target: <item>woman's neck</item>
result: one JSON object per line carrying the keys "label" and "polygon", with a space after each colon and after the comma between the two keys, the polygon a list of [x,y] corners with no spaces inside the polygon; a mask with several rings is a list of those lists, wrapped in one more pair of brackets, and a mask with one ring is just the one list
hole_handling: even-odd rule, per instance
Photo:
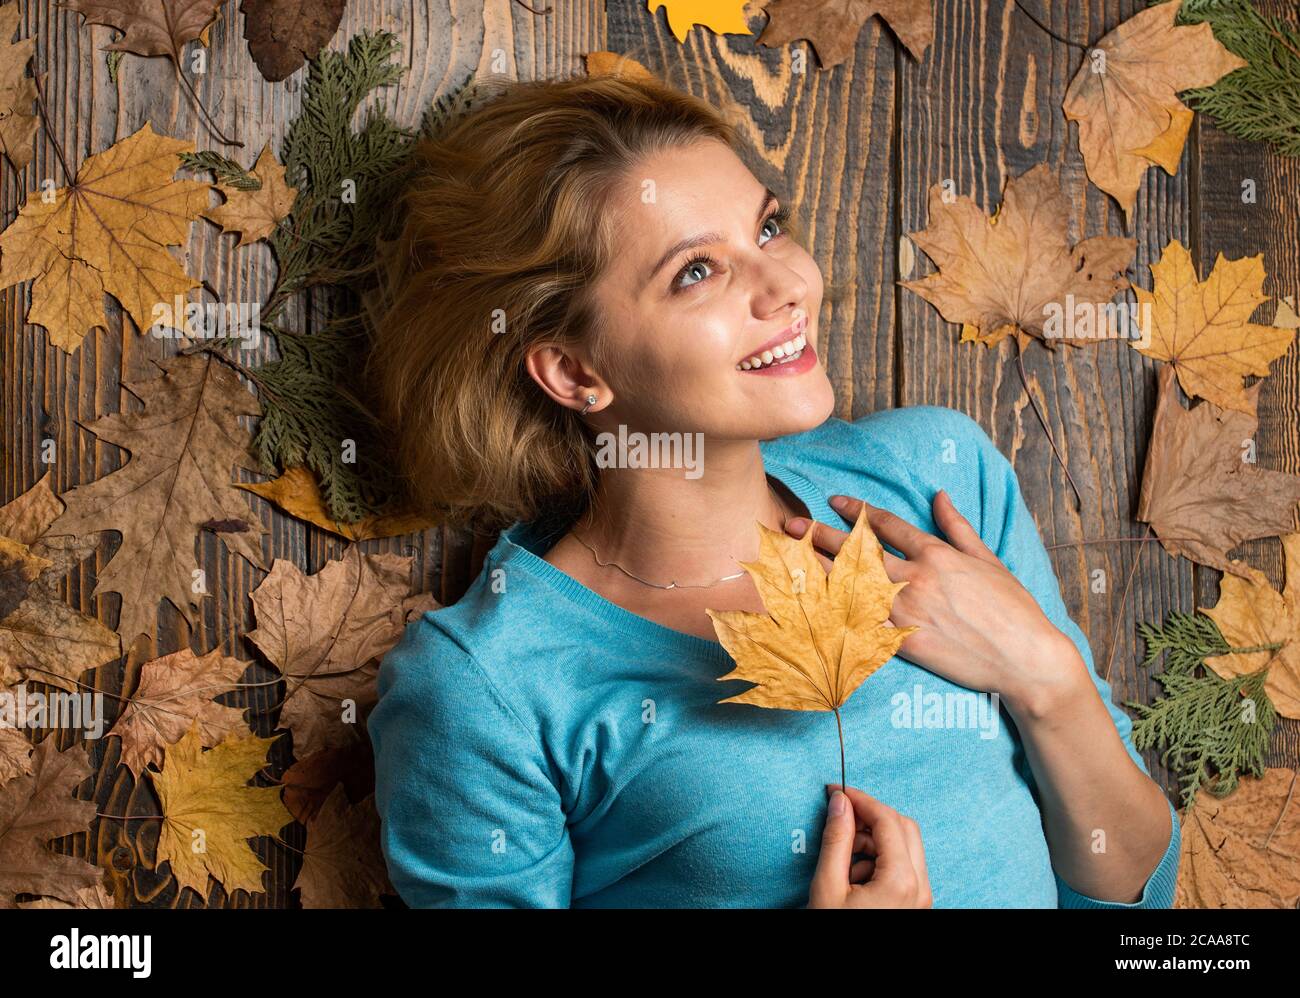
{"label": "woman's neck", "polygon": [[664,585],[672,580],[685,585],[704,585],[743,571],[738,562],[758,559],[759,541],[755,520],[781,531],[785,518],[795,514],[769,486],[757,440],[710,445],[702,475],[689,479],[681,468],[603,468],[591,509],[574,526],[579,538],[595,548],[601,562],[614,562],[637,577]]}

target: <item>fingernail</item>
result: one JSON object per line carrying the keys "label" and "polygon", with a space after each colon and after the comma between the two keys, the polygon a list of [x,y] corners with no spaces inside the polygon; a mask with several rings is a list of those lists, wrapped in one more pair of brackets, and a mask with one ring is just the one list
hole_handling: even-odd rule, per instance
{"label": "fingernail", "polygon": [[797,537],[801,537],[806,531],[810,521],[805,518],[799,517],[795,517],[787,521],[786,526],[786,530]]}
{"label": "fingernail", "polygon": [[829,502],[832,507],[838,511],[842,511],[848,506],[849,502],[848,498],[846,496],[837,495],[830,497]]}
{"label": "fingernail", "polygon": [[838,817],[846,813],[847,809],[847,797],[843,792],[837,789],[831,796],[829,804],[829,813],[831,816]]}

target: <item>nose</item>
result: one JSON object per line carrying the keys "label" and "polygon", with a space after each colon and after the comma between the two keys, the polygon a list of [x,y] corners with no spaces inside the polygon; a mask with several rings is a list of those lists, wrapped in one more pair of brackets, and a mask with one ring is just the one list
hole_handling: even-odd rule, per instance
{"label": "nose", "polygon": [[[808,282],[796,271],[783,262],[761,251],[755,265],[753,287],[753,312],[756,318],[767,319],[780,314],[784,309],[795,310],[801,308],[806,301],[809,293]],[[800,314],[796,312],[791,318],[798,318]]]}

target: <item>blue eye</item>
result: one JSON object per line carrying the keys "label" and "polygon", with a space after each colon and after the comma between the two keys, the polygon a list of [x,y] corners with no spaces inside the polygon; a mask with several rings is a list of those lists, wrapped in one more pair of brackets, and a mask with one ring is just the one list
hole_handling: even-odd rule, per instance
{"label": "blue eye", "polygon": [[[672,293],[676,294],[695,284],[701,283],[709,277],[715,262],[705,253],[700,253],[688,260],[683,266],[674,280],[671,289]],[[775,223],[776,231],[771,233],[766,240],[760,241],[760,245],[764,245],[768,242],[784,234],[783,226],[789,215],[790,209],[783,205],[767,217],[760,228],[760,237],[763,230]],[[693,272],[698,272],[697,268],[707,271],[695,280],[685,281],[686,277]]]}
{"label": "blue eye", "polygon": [[782,208],[767,218],[764,222],[764,228],[771,224],[775,224],[777,231],[772,234],[768,239],[775,238],[783,233],[783,228],[782,224],[788,215],[787,209]]}
{"label": "blue eye", "polygon": [[696,281],[685,283],[681,279],[697,268],[702,268],[708,271],[713,263],[707,254],[699,254],[688,260],[679,273],[679,277],[674,286],[675,290],[687,287],[707,279],[707,272]]}

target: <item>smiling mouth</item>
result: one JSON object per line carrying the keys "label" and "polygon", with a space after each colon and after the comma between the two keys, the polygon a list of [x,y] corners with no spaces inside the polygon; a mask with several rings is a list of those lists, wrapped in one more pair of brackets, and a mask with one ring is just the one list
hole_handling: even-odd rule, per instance
{"label": "smiling mouth", "polygon": [[807,345],[806,323],[802,323],[800,332],[788,339],[740,362],[734,369],[741,371],[758,370],[790,363],[800,359]]}
{"label": "smiling mouth", "polygon": [[737,370],[748,371],[790,363],[800,358],[806,345],[806,336],[801,334],[793,340],[779,346],[771,351],[764,351],[761,355],[747,359],[735,367]]}

